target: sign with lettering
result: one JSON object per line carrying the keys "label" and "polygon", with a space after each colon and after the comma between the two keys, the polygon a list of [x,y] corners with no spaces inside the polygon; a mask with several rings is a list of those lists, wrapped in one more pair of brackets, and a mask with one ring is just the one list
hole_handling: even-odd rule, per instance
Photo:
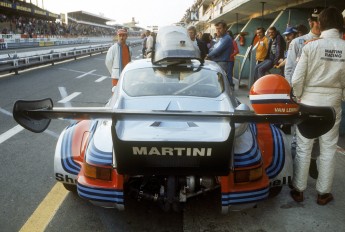
{"label": "sign with lettering", "polygon": [[0,2],[0,5],[1,7],[12,8],[12,4],[3,2]]}
{"label": "sign with lettering", "polygon": [[21,6],[17,5],[16,4],[16,9],[22,11],[28,12],[32,12],[31,8]]}
{"label": "sign with lettering", "polygon": [[199,20],[198,11],[191,11],[190,14],[190,20],[193,21],[198,21]]}

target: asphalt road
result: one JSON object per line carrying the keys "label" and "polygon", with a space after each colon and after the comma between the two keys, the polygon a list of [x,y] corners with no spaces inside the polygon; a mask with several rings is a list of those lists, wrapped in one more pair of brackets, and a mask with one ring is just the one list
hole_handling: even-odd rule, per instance
{"label": "asphalt road", "polygon": [[[111,94],[111,82],[104,64],[105,54],[101,54],[31,70],[14,75],[0,76],[0,171],[0,231],[8,232],[17,231],[40,231],[43,227],[47,232],[58,231],[168,231],[174,232],[185,231],[283,231],[345,231],[344,217],[345,213],[345,178],[345,156],[340,148],[337,157],[337,164],[333,191],[335,200],[326,206],[320,206],[316,204],[315,180],[310,179],[308,183],[308,189],[305,194],[306,200],[299,204],[294,202],[289,196],[289,188],[285,187],[280,195],[261,203],[255,208],[237,212],[232,212],[228,215],[220,215],[219,193],[215,192],[191,199],[182,213],[164,213],[157,206],[144,202],[137,202],[130,200],[124,212],[96,207],[74,194],[59,190],[57,195],[53,189],[60,189],[53,176],[53,157],[58,135],[69,122],[60,120],[53,120],[46,133],[37,134],[24,130],[16,124],[11,115],[14,102],[19,99],[33,99],[52,98],[56,106],[104,106]],[[248,102],[247,89],[243,88],[235,91],[242,102]],[[70,95],[76,96],[65,103],[57,103],[61,100]],[[134,48],[134,57],[139,58],[140,46]],[[46,226],[41,226],[43,220]]]}

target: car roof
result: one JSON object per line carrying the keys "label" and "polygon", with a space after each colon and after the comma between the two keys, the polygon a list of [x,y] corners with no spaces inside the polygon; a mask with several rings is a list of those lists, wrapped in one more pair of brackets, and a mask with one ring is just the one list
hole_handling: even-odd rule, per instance
{"label": "car roof", "polygon": [[123,71],[124,74],[126,71],[143,68],[160,67],[168,69],[175,69],[179,67],[190,67],[206,69],[218,72],[224,73],[224,72],[220,66],[216,63],[212,61],[207,60],[202,64],[197,60],[190,60],[192,61],[188,64],[172,65],[171,66],[155,64],[152,63],[151,59],[138,59],[140,60],[135,60],[126,65],[125,69]]}

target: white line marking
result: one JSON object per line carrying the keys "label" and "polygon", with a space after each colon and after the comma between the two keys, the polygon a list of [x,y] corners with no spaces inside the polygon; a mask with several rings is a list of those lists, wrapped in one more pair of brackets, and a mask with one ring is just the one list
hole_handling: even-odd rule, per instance
{"label": "white line marking", "polygon": [[3,110],[0,106],[0,112],[12,117],[12,113],[4,109]]}
{"label": "white line marking", "polygon": [[45,133],[52,136],[52,137],[59,138],[60,134],[58,134],[50,130],[47,129],[43,132]]}
{"label": "white line marking", "polygon": [[91,74],[97,70],[93,70],[89,72],[88,72],[76,77],[78,79],[79,79],[87,75]]}
{"label": "white line marking", "polygon": [[66,103],[76,97],[82,93],[80,92],[75,92],[70,95],[66,97],[59,101],[57,102],[60,103],[64,103],[62,104]]}
{"label": "white line marking", "polygon": [[16,126],[11,129],[0,135],[0,144],[2,144],[2,143],[10,138],[23,130],[25,129],[19,125]]}
{"label": "white line marking", "polygon": [[[58,87],[60,94],[62,99],[66,98],[68,95],[65,87]],[[66,102],[65,105],[67,107],[71,107],[71,103],[70,102]]]}
{"label": "white line marking", "polygon": [[108,76],[103,76],[101,77],[94,81],[96,82],[100,82],[108,78]]}
{"label": "white line marking", "polygon": [[[76,70],[63,68],[58,68],[61,70],[73,72],[79,73],[83,73],[83,74],[86,72]],[[96,74],[92,73],[88,74],[94,76],[102,77],[103,75]]]}
{"label": "white line marking", "polygon": [[[56,133],[50,130],[47,129],[43,132],[45,133],[52,136],[56,138],[59,138],[59,134]],[[3,110],[0,106],[0,112],[12,117],[13,117],[12,113],[4,109]]]}

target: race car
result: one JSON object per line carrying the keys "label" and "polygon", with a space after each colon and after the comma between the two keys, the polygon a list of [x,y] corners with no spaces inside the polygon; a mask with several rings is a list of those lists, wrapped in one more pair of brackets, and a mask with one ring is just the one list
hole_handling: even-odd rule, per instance
{"label": "race car", "polygon": [[105,107],[82,107],[60,108],[54,107],[51,99],[32,101],[19,100],[14,104],[13,114],[16,121],[26,129],[39,133],[47,128],[51,120],[60,118],[77,120],[62,131],[56,146],[54,162],[55,179],[64,184],[67,190],[74,191],[81,197],[101,207],[125,209],[126,197],[155,202],[165,210],[180,210],[190,198],[209,191],[221,191],[221,211],[227,214],[228,210],[251,207],[271,196],[278,194],[282,187],[290,182],[292,175],[292,163],[289,145],[284,134],[277,125],[284,123],[297,123],[301,132],[307,137],[317,137],[326,132],[333,126],[335,118],[334,109],[325,107],[312,107],[296,103],[291,97],[289,84],[280,75],[269,75],[258,80],[250,90],[250,98],[254,112],[246,105],[239,102],[229,84],[225,73],[214,61],[201,61],[199,51],[193,44],[184,28],[172,26],[160,30],[156,39],[155,51],[152,59],[144,59],[131,62],[124,69],[112,96]]}

